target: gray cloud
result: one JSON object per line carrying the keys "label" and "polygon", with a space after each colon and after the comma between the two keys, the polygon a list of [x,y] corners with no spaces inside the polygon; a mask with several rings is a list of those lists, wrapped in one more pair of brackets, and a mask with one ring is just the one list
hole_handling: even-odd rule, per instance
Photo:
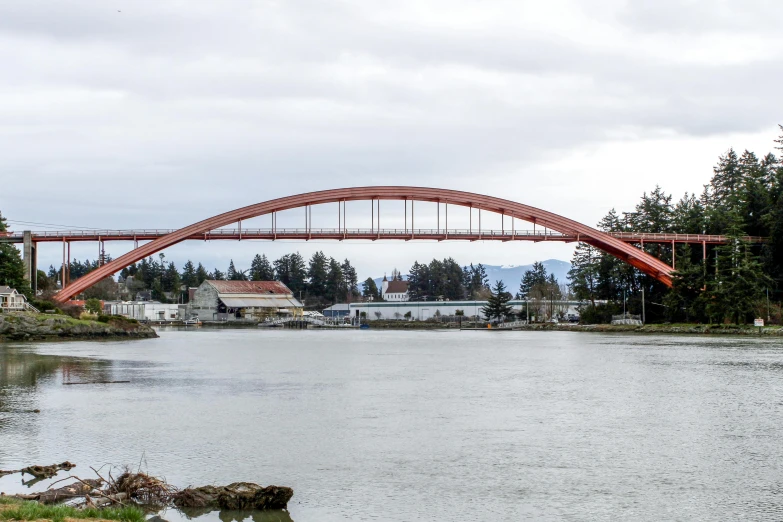
{"label": "gray cloud", "polygon": [[[683,3],[598,2],[395,3],[393,8],[377,2],[300,1],[295,2],[21,2],[0,4],[0,173],[0,206],[5,214],[22,219],[125,227],[180,226],[223,210],[305,190],[367,184],[409,184],[451,187],[512,197],[594,223],[605,210],[603,203],[558,194],[585,183],[569,174],[543,179],[550,165],[574,153],[626,142],[651,142],[647,154],[660,154],[652,142],[663,136],[691,140],[776,131],[783,39],[770,23],[783,13],[778,2]],[[611,187],[616,207],[632,206],[639,187],[598,170],[590,172],[596,184]],[[681,174],[683,188],[699,190],[715,157],[704,157],[705,172]],[[500,247],[488,247],[486,253],[506,258]],[[527,200],[557,194],[550,202]],[[627,158],[631,175],[638,159]],[[741,143],[722,142],[720,150]],[[430,252],[412,245],[410,252]],[[86,202],[80,193],[89,186]]]}

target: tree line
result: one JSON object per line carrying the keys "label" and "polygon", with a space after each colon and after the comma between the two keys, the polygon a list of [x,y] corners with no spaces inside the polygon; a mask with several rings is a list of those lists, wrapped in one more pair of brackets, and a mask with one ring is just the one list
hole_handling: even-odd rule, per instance
{"label": "tree line", "polygon": [[[676,201],[659,186],[644,194],[632,211],[619,213],[613,209],[597,224],[599,229],[608,232],[665,232],[685,234],[715,234],[729,237],[726,245],[711,245],[665,244],[646,244],[639,248],[675,267],[672,289],[611,256],[582,242],[576,247],[569,276],[571,288],[577,298],[588,303],[582,313],[583,321],[604,322],[619,311],[625,299],[630,313],[641,314],[644,307],[647,322],[748,322],[754,317],[769,318],[780,323],[780,301],[783,296],[783,163],[771,152],[760,157],[748,150],[738,153],[732,148],[719,158],[711,178],[699,194],[687,193]],[[768,239],[761,244],[745,241],[746,236],[760,236]],[[776,150],[783,150],[783,135],[776,142]]]}
{"label": "tree line", "polygon": [[[188,302],[188,288],[197,287],[206,280],[260,281],[275,280],[284,283],[297,297],[301,296],[313,305],[340,302],[350,302],[359,297],[357,272],[348,259],[339,261],[318,251],[306,262],[299,252],[286,254],[271,262],[264,253],[255,255],[247,269],[238,268],[231,259],[225,272],[215,267],[212,271],[207,270],[202,263],[189,260],[179,270],[174,262],[167,261],[164,253],[159,253],[157,258],[149,257],[122,269],[116,282],[111,277],[84,291],[84,297],[111,300],[121,298],[134,299],[139,292],[149,292],[149,298],[163,302]],[[74,259],[70,265],[70,280],[76,280],[101,266],[97,261],[89,260],[81,261]],[[62,266],[59,270],[50,265],[48,274],[40,272],[46,281],[40,287],[54,290],[61,282]]]}

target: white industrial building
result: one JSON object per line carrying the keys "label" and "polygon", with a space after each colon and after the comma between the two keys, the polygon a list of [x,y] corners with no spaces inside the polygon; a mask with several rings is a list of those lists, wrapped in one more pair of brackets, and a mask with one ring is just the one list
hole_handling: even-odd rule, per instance
{"label": "white industrial building", "polygon": [[[351,318],[361,317],[363,311],[367,320],[416,320],[423,321],[441,316],[455,316],[457,310],[461,310],[466,318],[475,317],[483,318],[482,308],[487,305],[487,301],[408,301],[404,302],[373,302],[353,303],[349,305]],[[578,316],[577,308],[581,303],[577,301],[553,301],[539,302],[520,300],[512,300],[508,302],[516,313],[528,309],[532,318],[538,315],[546,315],[544,307],[549,307],[556,310],[565,316]]]}
{"label": "white industrial building", "polygon": [[152,301],[130,301],[128,302],[114,302],[105,304],[106,311],[112,315],[118,315],[142,321],[165,322],[176,321],[186,319],[180,315],[180,305],[173,303],[163,303]]}

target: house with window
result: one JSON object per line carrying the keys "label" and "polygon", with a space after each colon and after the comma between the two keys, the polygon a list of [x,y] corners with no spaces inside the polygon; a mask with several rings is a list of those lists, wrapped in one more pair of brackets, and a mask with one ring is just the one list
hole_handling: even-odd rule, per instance
{"label": "house with window", "polygon": [[19,294],[16,290],[8,286],[0,286],[0,312],[21,311],[28,309],[27,299],[23,294]]}
{"label": "house with window", "polygon": [[189,304],[188,317],[206,321],[262,321],[268,318],[287,316],[302,316],[303,306],[293,295],[292,291],[284,284],[278,281],[228,281],[206,280],[193,293],[193,297]]}

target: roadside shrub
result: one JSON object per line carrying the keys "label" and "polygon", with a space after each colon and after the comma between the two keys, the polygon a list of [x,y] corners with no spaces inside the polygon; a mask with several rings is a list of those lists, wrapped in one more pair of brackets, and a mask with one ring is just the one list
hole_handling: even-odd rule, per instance
{"label": "roadside shrub", "polygon": [[618,306],[613,304],[606,303],[604,304],[597,304],[594,306],[589,304],[579,309],[580,315],[580,324],[609,324],[612,320],[612,315],[617,315],[622,313],[622,308],[618,310]]}
{"label": "roadside shrub", "polygon": [[47,311],[52,310],[57,314],[62,314],[59,304],[47,299],[42,299],[30,298],[29,303],[41,312],[44,313]]}

